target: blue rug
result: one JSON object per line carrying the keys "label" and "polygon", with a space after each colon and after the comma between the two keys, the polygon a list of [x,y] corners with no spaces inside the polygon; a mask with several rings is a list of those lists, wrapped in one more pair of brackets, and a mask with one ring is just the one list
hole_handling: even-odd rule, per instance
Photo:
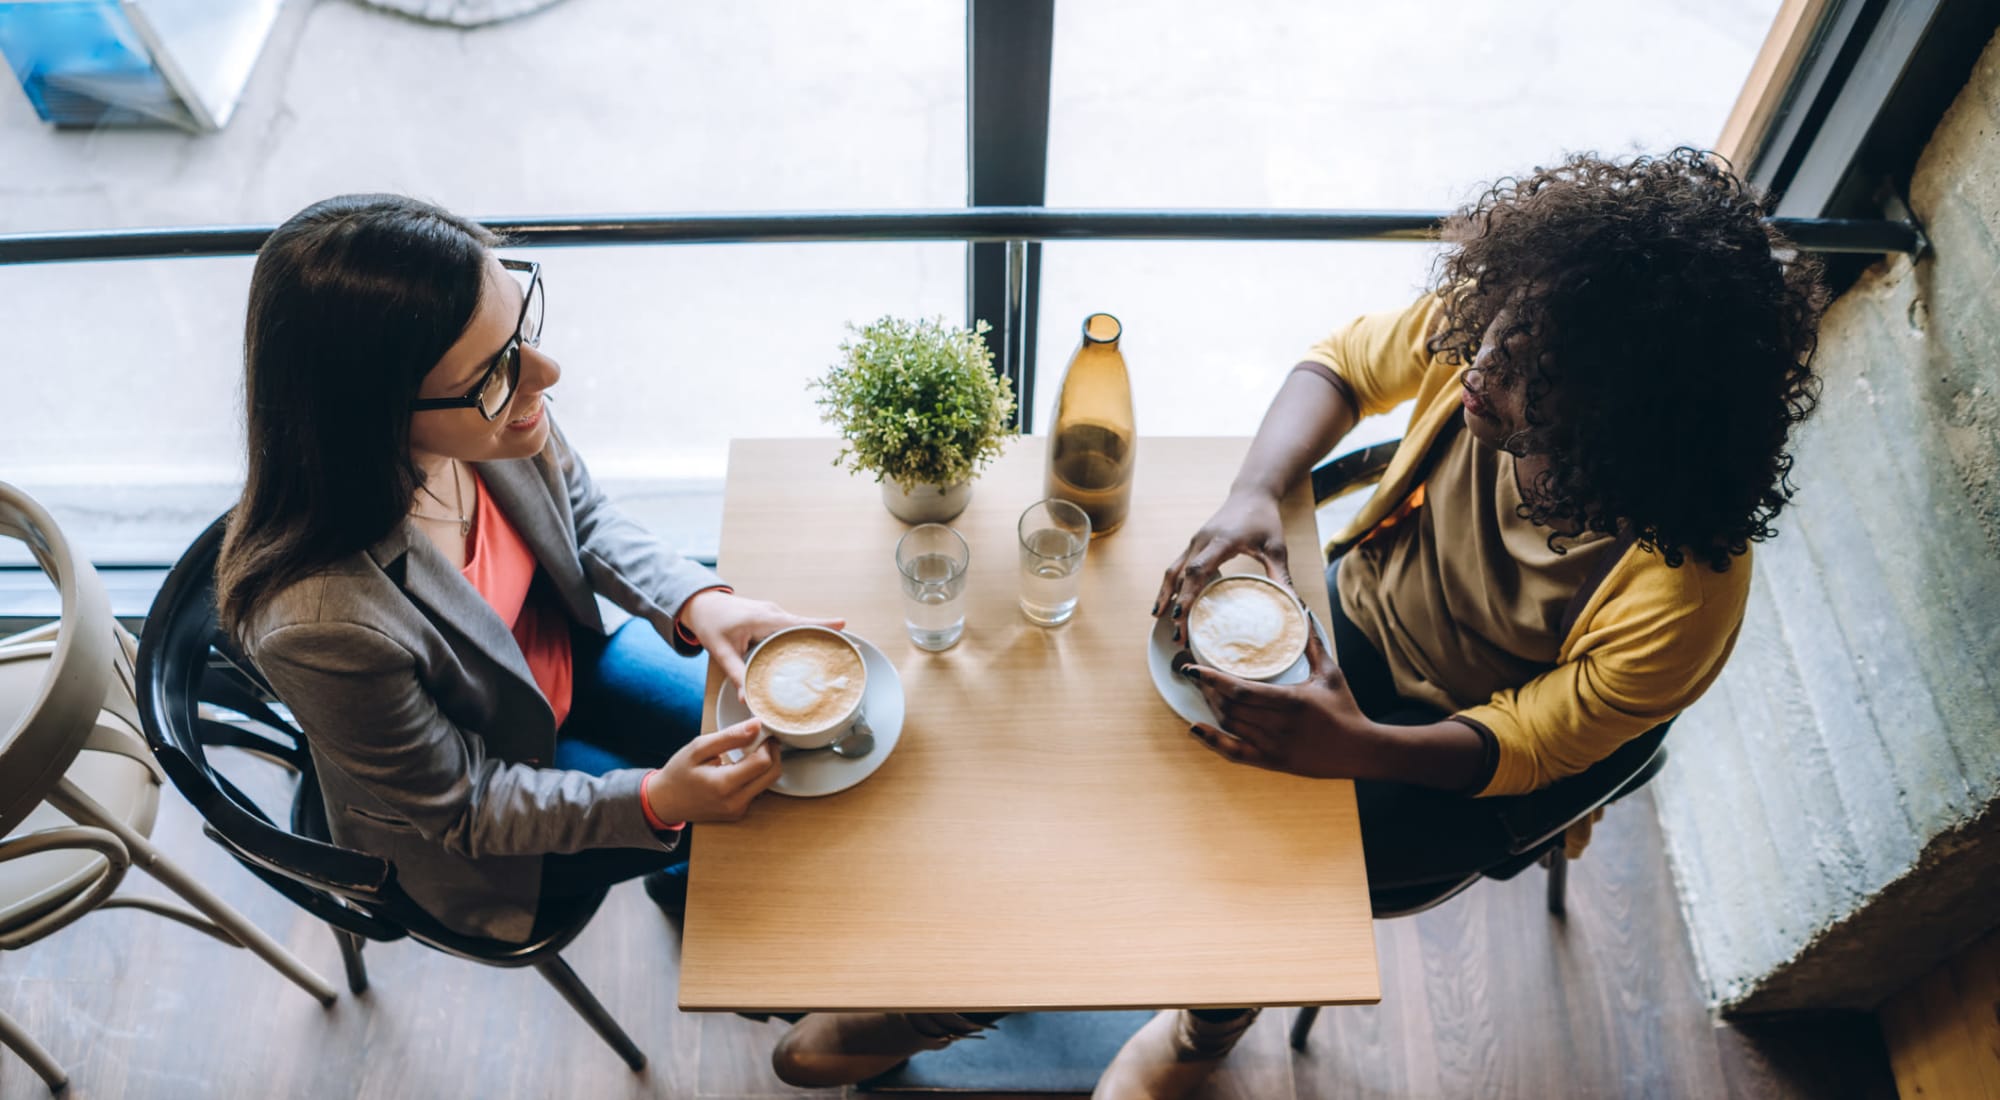
{"label": "blue rug", "polygon": [[1030,1013],[1010,1015],[976,1039],[962,1040],[942,1050],[922,1053],[894,1072],[864,1084],[860,1090],[875,1092],[1057,1093],[1088,1094],[1121,1045],[1155,1014],[1151,1011]]}

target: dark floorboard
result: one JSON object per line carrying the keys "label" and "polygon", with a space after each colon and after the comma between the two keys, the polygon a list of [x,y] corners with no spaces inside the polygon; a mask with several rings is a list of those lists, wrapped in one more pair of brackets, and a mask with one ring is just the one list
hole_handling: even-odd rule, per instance
{"label": "dark floorboard", "polygon": [[[785,1088],[768,1070],[768,1052],[783,1025],[675,1011],[676,937],[636,884],[621,887],[565,956],[650,1056],[648,1072],[632,1075],[534,972],[484,969],[405,943],[370,945],[371,992],[324,1009],[251,956],[139,911],[102,911],[30,948],[0,956],[0,1002],[71,1071],[73,1098],[401,1098],[676,1097],[723,1100],[805,1095]],[[1285,1046],[1291,1011],[1266,1012],[1207,1093],[1228,1100],[1351,1100],[1398,1097],[1895,1097],[1880,1033],[1871,1017],[1717,1025],[1703,1004],[1649,800],[1643,793],[1612,810],[1589,853],[1572,867],[1568,919],[1547,915],[1539,869],[1506,883],[1483,883],[1432,912],[1376,926],[1385,997],[1378,1007],[1325,1009],[1304,1055]],[[341,966],[332,935],[249,876],[202,836],[190,810],[166,791],[155,836],[164,849],[338,985]],[[0,1053],[0,1098],[46,1096],[37,1078],[19,1061]],[[124,888],[160,891],[135,871]]]}

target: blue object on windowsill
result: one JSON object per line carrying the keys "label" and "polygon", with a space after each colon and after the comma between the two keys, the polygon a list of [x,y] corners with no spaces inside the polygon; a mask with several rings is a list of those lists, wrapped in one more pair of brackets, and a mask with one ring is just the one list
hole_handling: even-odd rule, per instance
{"label": "blue object on windowsill", "polygon": [[194,123],[184,104],[157,67],[126,13],[115,0],[42,0],[38,2],[0,3],[0,50],[41,118],[58,126],[88,127],[167,124],[193,129]]}
{"label": "blue object on windowsill", "polygon": [[41,118],[58,126],[170,125],[193,131],[217,131],[231,118],[278,16],[284,0],[0,0],[0,51]]}

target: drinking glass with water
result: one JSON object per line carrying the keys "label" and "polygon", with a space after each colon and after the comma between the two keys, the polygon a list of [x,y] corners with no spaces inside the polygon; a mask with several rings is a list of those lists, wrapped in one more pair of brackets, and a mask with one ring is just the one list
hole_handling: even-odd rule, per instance
{"label": "drinking glass with water", "polygon": [[937,651],[948,649],[958,641],[964,629],[964,595],[968,585],[969,548],[963,537],[951,527],[940,524],[926,524],[913,528],[900,539],[895,550],[905,598],[906,627],[912,642],[923,649]]}
{"label": "drinking glass with water", "polygon": [[1055,626],[1067,621],[1073,614],[1078,602],[1081,570],[1091,537],[1091,520],[1077,504],[1051,498],[1032,505],[1022,515],[1018,525],[1021,571],[1021,606],[1026,618],[1040,626]]}

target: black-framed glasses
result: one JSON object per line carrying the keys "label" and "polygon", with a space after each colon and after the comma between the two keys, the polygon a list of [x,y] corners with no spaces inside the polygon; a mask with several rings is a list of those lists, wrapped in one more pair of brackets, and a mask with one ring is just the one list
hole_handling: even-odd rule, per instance
{"label": "black-framed glasses", "polygon": [[543,323],[544,301],[538,263],[503,259],[500,265],[524,284],[522,310],[514,334],[494,358],[470,391],[458,397],[417,399],[412,405],[412,411],[475,408],[488,421],[494,420],[506,410],[518,384],[521,367],[521,346],[538,347]]}

